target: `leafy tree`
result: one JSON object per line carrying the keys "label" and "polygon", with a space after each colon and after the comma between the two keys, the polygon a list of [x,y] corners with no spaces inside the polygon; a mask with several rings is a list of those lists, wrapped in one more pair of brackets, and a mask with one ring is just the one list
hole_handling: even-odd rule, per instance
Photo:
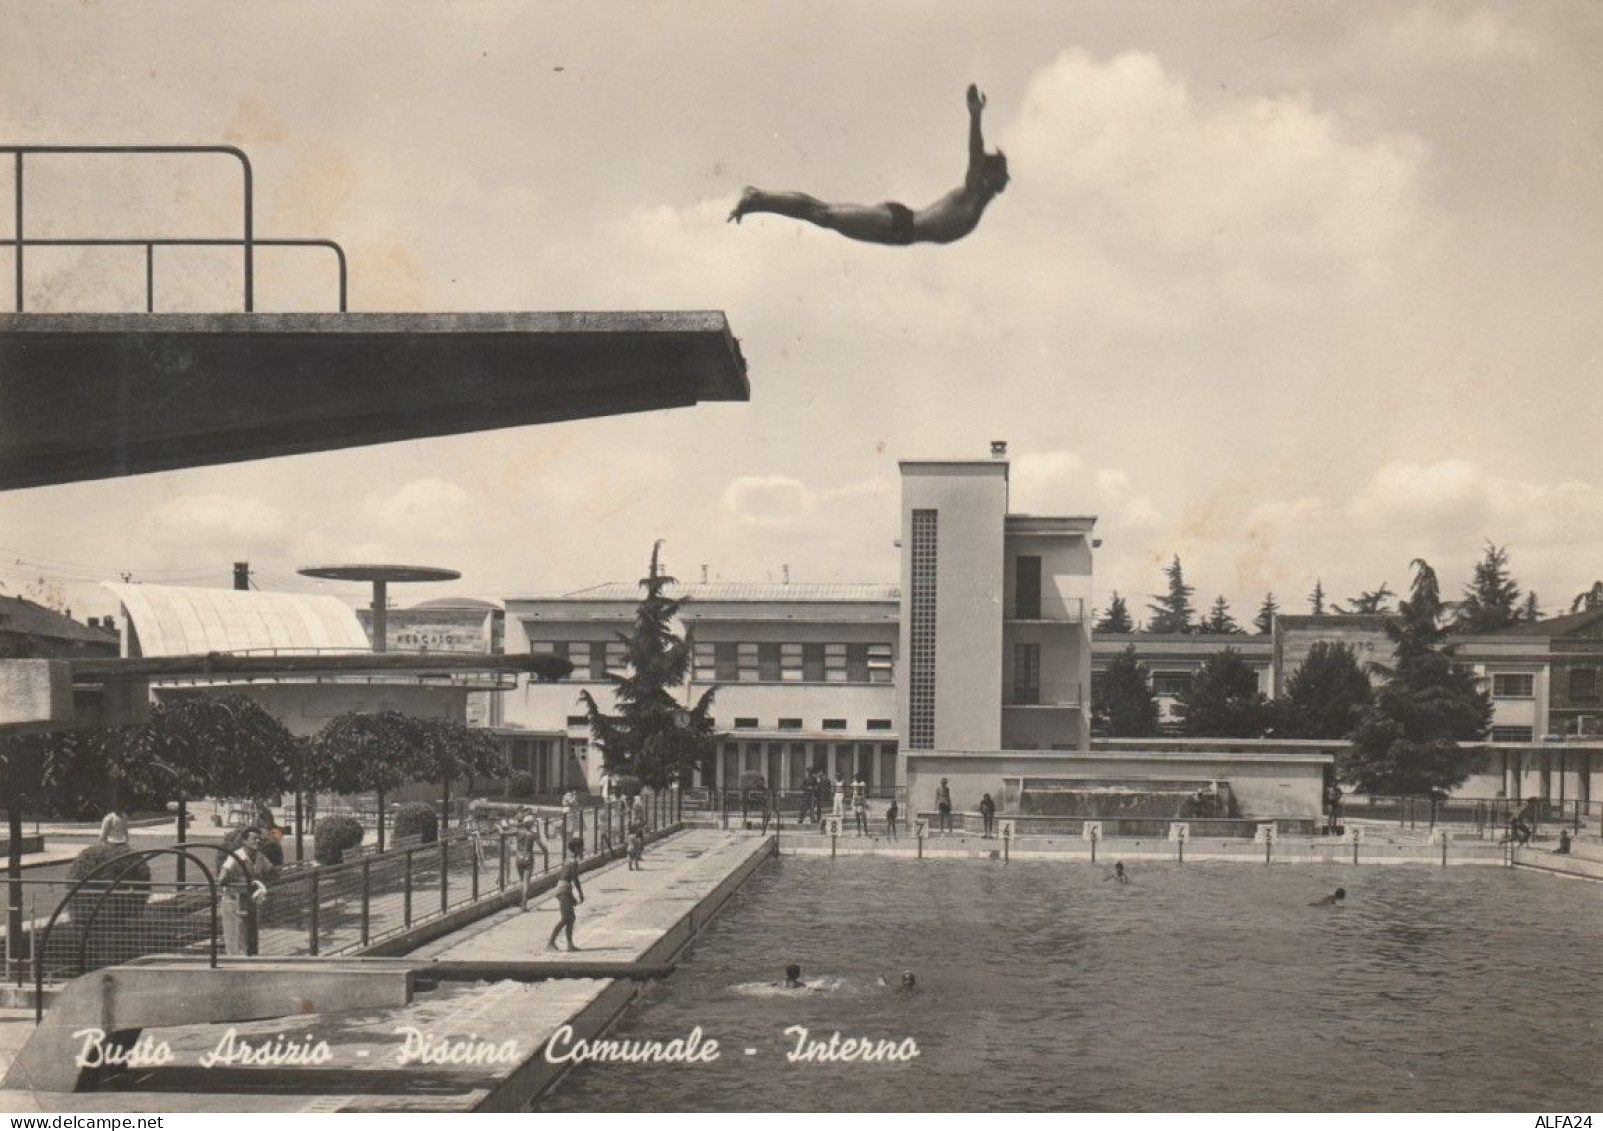
{"label": "leafy tree", "polygon": [[1386,677],[1364,710],[1352,744],[1341,764],[1341,776],[1361,791],[1373,795],[1430,795],[1438,798],[1467,779],[1481,759],[1465,755],[1458,743],[1484,739],[1493,716],[1490,698],[1470,673],[1454,667],[1455,646],[1448,644],[1437,576],[1427,563],[1416,558],[1409,600],[1400,602],[1398,615],[1385,626],[1394,650],[1393,666],[1370,664],[1371,670]]}
{"label": "leafy tree", "polygon": [[22,844],[25,807],[46,808],[50,791],[58,780],[67,773],[74,751],[70,743],[62,740],[63,731],[0,736],[0,799],[4,799],[8,820],[8,933],[10,938],[21,938],[23,929]]}
{"label": "leafy tree", "polygon": [[1221,595],[1214,602],[1207,617],[1203,619],[1199,626],[1199,631],[1207,633],[1228,635],[1233,634],[1243,634],[1231,615],[1226,599]]}
{"label": "leafy tree", "polygon": [[712,721],[709,713],[717,688],[711,688],[690,708],[678,703],[675,692],[686,680],[692,653],[690,639],[677,635],[672,623],[683,602],[665,596],[665,589],[676,582],[659,568],[660,541],[653,546],[648,574],[640,583],[645,593],[636,611],[632,632],[616,634],[626,647],[627,672],[608,672],[618,713],[607,715],[588,691],[581,692],[594,740],[602,747],[607,770],[629,773],[658,789],[683,778],[704,761],[711,743]]}
{"label": "leafy tree", "polygon": [[1391,613],[1390,599],[1396,595],[1385,582],[1375,590],[1362,592],[1357,596],[1349,599],[1347,609],[1337,605],[1333,606],[1333,612],[1343,615],[1383,615]]}
{"label": "leafy tree", "polygon": [[442,812],[449,814],[450,785],[453,781],[481,776],[504,777],[509,768],[493,733],[481,728],[475,728],[453,719],[415,719],[419,747],[417,760],[413,768],[417,779],[442,785]]}
{"label": "leafy tree", "polygon": [[1522,620],[1521,591],[1509,572],[1506,549],[1487,541],[1482,557],[1474,568],[1471,582],[1465,589],[1454,620],[1454,628],[1460,632],[1473,633],[1488,632],[1518,624]]}
{"label": "leafy tree", "polygon": [[1160,711],[1151,683],[1149,669],[1138,660],[1134,644],[1129,646],[1109,662],[1105,670],[1094,677],[1092,684],[1092,723],[1097,733],[1112,737],[1150,737],[1160,734]]}
{"label": "leafy tree", "polygon": [[1197,670],[1187,691],[1177,699],[1175,710],[1182,734],[1191,737],[1261,737],[1272,721],[1268,700],[1259,690],[1257,674],[1234,648],[1225,648],[1209,657]]}
{"label": "leafy tree", "polygon": [[1108,607],[1101,619],[1094,624],[1093,629],[1094,633],[1117,634],[1126,634],[1133,633],[1135,629],[1126,601],[1118,592],[1113,591]]}
{"label": "leafy tree", "polygon": [[1168,582],[1168,590],[1165,595],[1153,597],[1159,603],[1147,605],[1151,615],[1146,629],[1147,633],[1162,633],[1171,634],[1194,632],[1192,621],[1194,612],[1190,601],[1195,589],[1185,583],[1181,564],[1177,554],[1164,572]]}
{"label": "leafy tree", "polygon": [[1267,592],[1253,623],[1259,635],[1268,635],[1272,633],[1275,619],[1279,612],[1279,608],[1272,592]]}
{"label": "leafy tree", "polygon": [[1316,578],[1316,586],[1308,596],[1311,614],[1317,616],[1325,614],[1325,593],[1322,586],[1322,580]]}
{"label": "leafy tree", "polygon": [[1575,597],[1570,608],[1570,612],[1590,611],[1603,608],[1603,580],[1598,580],[1593,583],[1589,589],[1582,592]]}
{"label": "leafy tree", "polygon": [[419,719],[392,710],[375,713],[348,712],[330,720],[313,741],[315,773],[308,778],[318,788],[341,794],[373,792],[377,795],[378,812],[377,827],[378,847],[382,850],[385,843],[385,793],[434,769],[430,760],[425,729]]}
{"label": "leafy tree", "polygon": [[1286,682],[1286,693],[1277,703],[1277,731],[1285,737],[1315,739],[1349,738],[1358,725],[1364,708],[1371,699],[1372,687],[1351,646],[1319,640],[1312,646],[1306,659]]}

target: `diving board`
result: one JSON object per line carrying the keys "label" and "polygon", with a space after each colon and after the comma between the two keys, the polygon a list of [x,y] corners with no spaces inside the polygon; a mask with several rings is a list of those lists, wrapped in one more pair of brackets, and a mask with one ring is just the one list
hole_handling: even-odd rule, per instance
{"label": "diving board", "polygon": [[106,478],[423,438],[750,398],[745,362],[724,314],[714,311],[631,312],[185,314],[0,314],[0,490]]}

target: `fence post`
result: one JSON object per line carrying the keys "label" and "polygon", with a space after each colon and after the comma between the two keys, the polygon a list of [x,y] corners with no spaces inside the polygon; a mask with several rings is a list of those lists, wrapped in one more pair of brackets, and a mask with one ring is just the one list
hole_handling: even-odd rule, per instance
{"label": "fence post", "polygon": [[471,854],[470,866],[471,886],[471,900],[477,903],[480,893],[480,871],[479,854],[476,847]]}
{"label": "fence post", "polygon": [[404,872],[403,923],[404,927],[410,927],[412,919],[412,860],[413,850],[409,848],[404,851]]}
{"label": "fence post", "polygon": [[609,843],[611,842],[613,830],[613,805],[610,801],[605,805],[607,818],[607,838]]}
{"label": "fence post", "polygon": [[363,858],[362,863],[361,908],[360,937],[363,947],[369,945],[370,935],[370,858]]}
{"label": "fence post", "polygon": [[1273,841],[1271,837],[1265,837],[1265,863],[1270,864],[1272,860],[1272,853]]}
{"label": "fence post", "polygon": [[1359,843],[1357,839],[1352,842],[1353,854],[1353,863],[1355,866],[1359,864]]}
{"label": "fence post", "polygon": [[309,911],[309,954],[316,957],[319,953],[319,907],[320,879],[318,871],[314,869],[311,873],[309,883],[310,906]]}
{"label": "fence post", "polygon": [[440,852],[440,911],[443,916],[449,905],[448,883],[449,869],[448,842],[442,839],[439,844]]}
{"label": "fence post", "polygon": [[1448,842],[1449,838],[1446,830],[1443,829],[1441,843],[1441,866],[1446,868],[1448,861]]}
{"label": "fence post", "polygon": [[1184,856],[1185,838],[1177,839],[1177,863],[1184,864]]}
{"label": "fence post", "polygon": [[719,795],[721,829],[728,830],[728,796],[727,789],[720,787],[718,791]]}
{"label": "fence post", "polygon": [[498,871],[497,884],[498,890],[504,890],[507,885],[508,857],[507,850],[507,836],[506,832],[499,832],[498,837]]}

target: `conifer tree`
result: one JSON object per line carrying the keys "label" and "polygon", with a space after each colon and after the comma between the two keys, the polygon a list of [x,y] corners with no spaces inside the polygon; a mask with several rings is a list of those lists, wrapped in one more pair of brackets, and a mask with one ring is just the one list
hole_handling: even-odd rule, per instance
{"label": "conifer tree", "polygon": [[1469,633],[1488,632],[1518,624],[1522,620],[1521,591],[1509,572],[1506,549],[1487,541],[1482,557],[1475,566],[1470,584],[1466,587],[1455,618],[1454,627],[1457,631]]}
{"label": "conifer tree", "polygon": [[1136,631],[1125,600],[1116,590],[1111,596],[1109,604],[1101,619],[1094,624],[1093,629],[1094,633],[1128,634]]}
{"label": "conifer tree", "polygon": [[1151,737],[1160,733],[1160,711],[1151,683],[1149,670],[1138,661],[1133,643],[1109,662],[1106,669],[1094,676],[1092,686],[1092,724],[1097,733],[1111,737]]}
{"label": "conifer tree", "polygon": [[1314,589],[1308,596],[1311,614],[1317,616],[1325,614],[1325,593],[1322,586],[1322,579],[1316,579],[1316,584]]}
{"label": "conifer tree", "polygon": [[1211,606],[1208,616],[1200,623],[1199,631],[1214,634],[1241,634],[1242,631],[1231,616],[1226,599],[1221,594]]}
{"label": "conifer tree", "polygon": [[1283,737],[1315,739],[1342,739],[1352,735],[1372,694],[1371,684],[1361,667],[1352,648],[1345,644],[1318,640],[1311,648],[1307,657],[1287,681],[1285,695],[1276,702],[1278,718],[1276,729]]}
{"label": "conifer tree", "polygon": [[1190,602],[1195,589],[1185,583],[1181,564],[1177,554],[1164,572],[1168,582],[1168,592],[1164,595],[1155,597],[1156,604],[1149,604],[1148,609],[1151,614],[1146,631],[1150,633],[1186,633],[1194,631],[1193,619],[1194,611]]}
{"label": "conifer tree", "polygon": [[1228,647],[1209,656],[1197,670],[1187,691],[1176,700],[1175,712],[1180,722],[1180,733],[1189,737],[1246,738],[1261,737],[1272,721],[1269,703],[1259,689],[1258,676],[1236,649]]}
{"label": "conifer tree", "polygon": [[1332,612],[1343,615],[1385,615],[1391,612],[1389,600],[1396,594],[1389,587],[1385,582],[1375,590],[1362,592],[1357,596],[1349,599],[1347,608],[1336,605],[1332,605]]}
{"label": "conifer tree", "polygon": [[1258,633],[1262,635],[1269,635],[1273,630],[1275,617],[1278,615],[1279,607],[1272,592],[1267,592],[1258,612],[1253,621]]}
{"label": "conifer tree", "polygon": [[676,694],[688,675],[693,650],[688,638],[679,636],[672,625],[683,601],[667,597],[665,591],[676,582],[659,568],[660,541],[653,548],[648,574],[640,583],[645,593],[636,611],[632,632],[616,634],[625,646],[627,671],[606,673],[612,687],[618,714],[606,714],[588,691],[581,692],[593,737],[602,748],[607,770],[629,773],[658,789],[675,780],[686,780],[689,773],[703,762],[711,745],[712,720],[709,714],[717,687],[707,690],[692,707],[679,703]]}

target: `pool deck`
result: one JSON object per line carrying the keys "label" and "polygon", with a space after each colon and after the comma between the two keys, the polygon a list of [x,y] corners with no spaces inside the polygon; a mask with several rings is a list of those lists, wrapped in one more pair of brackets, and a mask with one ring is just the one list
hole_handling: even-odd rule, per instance
{"label": "pool deck", "polygon": [[[641,984],[622,976],[525,982],[509,980],[450,983],[416,993],[404,1006],[282,1017],[233,1025],[203,1024],[144,1030],[171,1050],[172,1062],[124,1075],[125,1090],[81,1093],[0,1090],[0,1109],[10,1112],[399,1111],[522,1110],[557,1079],[566,1066],[546,1056],[547,1043],[566,1024],[576,1040],[599,1037],[639,991]],[[648,850],[642,871],[630,871],[622,861],[585,875],[575,934],[578,952],[546,952],[546,939],[559,919],[556,899],[548,894],[526,912],[513,908],[490,916],[405,956],[421,982],[428,961],[600,963],[619,966],[668,964],[746,878],[773,853],[772,838],[743,831],[694,829],[666,838]],[[230,1027],[238,1039],[260,1047],[282,1034],[282,1048],[326,1042],[332,1056],[324,1065],[198,1065],[199,1058],[218,1049]],[[455,1046],[480,1055],[476,1063],[450,1064],[403,1062],[408,1040],[416,1047],[426,1038],[432,1051]],[[32,1016],[0,1019],[0,1070],[32,1029]]]}

